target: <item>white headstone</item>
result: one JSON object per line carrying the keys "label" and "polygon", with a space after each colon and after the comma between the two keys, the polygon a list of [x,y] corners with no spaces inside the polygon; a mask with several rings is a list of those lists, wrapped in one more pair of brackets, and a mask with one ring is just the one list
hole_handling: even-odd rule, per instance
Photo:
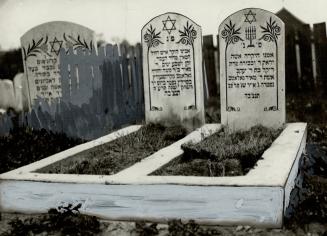
{"label": "white headstone", "polygon": [[265,10],[254,8],[247,8],[239,11],[229,16],[220,24],[219,29],[220,71],[221,122],[232,130],[244,130],[256,125],[262,125],[268,127],[281,127],[285,122],[285,35],[284,23],[275,15]]}
{"label": "white headstone", "polygon": [[83,26],[69,22],[57,21],[43,24],[35,27],[30,30],[21,37],[22,52],[23,56],[24,68],[28,83],[29,97],[32,105],[38,96],[49,102],[53,99],[61,97],[61,87],[59,65],[59,53],[61,48],[67,49],[72,46],[75,49],[96,50],[95,46],[95,35],[93,31]]}
{"label": "white headstone", "polygon": [[198,127],[205,123],[204,114],[202,56],[202,38],[201,27],[188,18],[180,14],[174,13],[165,13],[154,18],[145,25],[142,29],[143,64],[144,84],[145,115],[147,123],[161,123],[168,126],[178,124],[191,128]]}
{"label": "white headstone", "polygon": [[15,95],[14,90],[13,83],[11,80],[5,79],[4,80],[0,79],[0,108],[7,110],[9,108],[17,109],[16,108],[15,99]]}
{"label": "white headstone", "polygon": [[18,112],[24,111],[28,111],[29,109],[29,93],[27,88],[27,84],[26,77],[24,73],[20,73],[16,74],[13,80],[14,89],[16,105],[16,109],[14,109]]}

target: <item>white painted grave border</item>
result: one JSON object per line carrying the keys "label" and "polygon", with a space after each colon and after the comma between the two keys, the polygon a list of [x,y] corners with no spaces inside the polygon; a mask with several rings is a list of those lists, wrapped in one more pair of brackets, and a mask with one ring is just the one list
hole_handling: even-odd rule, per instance
{"label": "white painted grave border", "polygon": [[[52,163],[66,158],[76,153],[104,142],[113,140],[120,136],[113,133],[101,138],[54,155],[40,161],[0,175],[0,205],[3,211],[44,212],[50,207],[56,207],[59,201],[84,200],[86,205],[82,212],[116,220],[131,220],[144,219],[158,221],[166,221],[173,218],[194,219],[198,222],[206,224],[224,224],[228,225],[241,224],[258,225],[268,227],[281,227],[283,220],[283,215],[288,205],[290,193],[294,186],[294,181],[297,175],[299,159],[305,147],[307,127],[307,123],[289,123],[282,133],[265,152],[262,159],[258,161],[257,166],[244,176],[228,177],[165,176],[148,176],[156,169],[182,154],[180,145],[191,140],[197,141],[221,129],[221,124],[208,124],[203,126],[177,142],[146,158],[142,161],[114,175],[108,176],[84,175],[49,174],[31,173],[36,170]],[[120,135],[134,132],[142,126],[131,126],[118,131]],[[39,202],[33,206],[35,199],[43,199],[44,204]],[[173,157],[171,153],[177,153]]]}

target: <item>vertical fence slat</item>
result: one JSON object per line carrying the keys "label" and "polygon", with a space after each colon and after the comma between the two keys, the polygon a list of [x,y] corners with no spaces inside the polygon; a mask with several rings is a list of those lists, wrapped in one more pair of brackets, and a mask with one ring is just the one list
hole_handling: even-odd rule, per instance
{"label": "vertical fence slat", "polygon": [[130,77],[131,85],[130,105],[129,111],[132,120],[137,120],[138,99],[138,86],[136,72],[136,67],[135,69],[136,63],[134,47],[130,46],[132,47],[129,47],[129,56],[130,54],[129,60],[129,64],[131,79]]}
{"label": "vertical fence slat", "polygon": [[216,80],[215,61],[215,56],[214,51],[215,49],[213,43],[213,35],[207,35],[203,36],[203,55],[206,71],[206,75],[209,93],[210,98],[212,96],[217,96],[217,89],[218,91]]}
{"label": "vertical fence slat", "polygon": [[64,48],[63,47],[60,51],[60,77],[62,93],[62,100],[66,102],[68,102],[70,99],[70,84],[69,86],[70,81],[70,77],[69,75],[70,71],[68,67],[69,65],[67,58],[68,60],[68,55],[66,55],[66,52]]}
{"label": "vertical fence slat", "polygon": [[125,120],[126,118],[127,120],[129,113],[128,111],[130,106],[130,101],[131,97],[129,93],[129,88],[130,84],[129,80],[128,63],[129,60],[126,45],[121,45],[120,48],[120,61],[122,72],[122,105],[123,105],[121,110],[122,116]]}
{"label": "vertical fence slat", "polygon": [[316,57],[316,62],[318,82],[318,87],[320,83],[323,88],[327,88],[327,65],[326,67],[327,61],[327,49],[326,28],[326,24],[324,23],[318,23],[313,25],[313,31],[315,47]]}
{"label": "vertical fence slat", "polygon": [[137,44],[135,47],[135,52],[136,52],[135,56],[136,62],[136,72],[137,78],[136,78],[138,90],[138,110],[137,108],[139,118],[144,119],[144,96],[143,77],[142,56],[142,49],[141,44]]}
{"label": "vertical fence slat", "polygon": [[300,62],[302,75],[301,82],[301,87],[304,89],[313,89],[314,87],[313,79],[312,62],[311,40],[311,34],[310,25],[306,24],[299,30],[299,37],[300,57]]}
{"label": "vertical fence slat", "polygon": [[296,63],[295,37],[296,33],[294,29],[294,28],[289,27],[285,26],[286,30],[285,49],[286,50],[285,55],[285,66],[286,70],[285,73],[286,91],[296,91],[298,88],[298,79]]}

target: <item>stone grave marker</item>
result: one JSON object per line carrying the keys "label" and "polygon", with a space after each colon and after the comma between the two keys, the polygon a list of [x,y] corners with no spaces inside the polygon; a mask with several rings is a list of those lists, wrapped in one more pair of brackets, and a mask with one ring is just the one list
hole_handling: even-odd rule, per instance
{"label": "stone grave marker", "polygon": [[248,8],[239,11],[226,18],[219,26],[220,75],[221,117],[221,122],[232,130],[244,130],[256,125],[262,125],[268,127],[281,127],[285,122],[285,33],[284,24],[281,19],[272,13],[265,10],[254,8]]}
{"label": "stone grave marker", "polygon": [[96,50],[95,46],[95,35],[93,31],[83,26],[74,23],[59,21],[55,21],[42,24],[31,29],[21,37],[21,42],[24,68],[28,83],[29,96],[30,102],[33,105],[36,98],[39,97],[50,103],[54,99],[61,97],[61,87],[59,66],[60,64],[59,53],[61,48],[68,50],[71,46],[74,50],[78,49],[87,50]]}
{"label": "stone grave marker", "polygon": [[202,38],[201,27],[187,17],[176,13],[165,13],[154,18],[147,23],[142,29],[143,66],[144,82],[145,115],[147,123],[160,123],[166,125],[172,125],[181,124],[188,128],[192,129],[200,126],[205,123],[204,115],[202,55]]}

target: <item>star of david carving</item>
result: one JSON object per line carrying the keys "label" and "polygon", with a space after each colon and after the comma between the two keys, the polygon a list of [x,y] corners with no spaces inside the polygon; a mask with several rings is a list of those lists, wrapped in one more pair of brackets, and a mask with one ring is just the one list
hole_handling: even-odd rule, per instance
{"label": "star of david carving", "polygon": [[167,19],[162,21],[164,26],[163,25],[163,30],[167,31],[170,35],[171,31],[176,30],[175,24],[176,22],[176,20],[172,20],[169,15],[167,18]]}
{"label": "star of david carving", "polygon": [[53,41],[51,42],[49,42],[51,46],[51,52],[53,52],[58,56],[63,43],[62,39],[60,42],[56,37],[55,37]]}
{"label": "star of david carving", "polygon": [[250,25],[252,22],[256,22],[256,18],[254,17],[257,15],[250,10],[249,11],[247,14],[244,14],[246,19],[245,20],[244,22],[248,22]]}

